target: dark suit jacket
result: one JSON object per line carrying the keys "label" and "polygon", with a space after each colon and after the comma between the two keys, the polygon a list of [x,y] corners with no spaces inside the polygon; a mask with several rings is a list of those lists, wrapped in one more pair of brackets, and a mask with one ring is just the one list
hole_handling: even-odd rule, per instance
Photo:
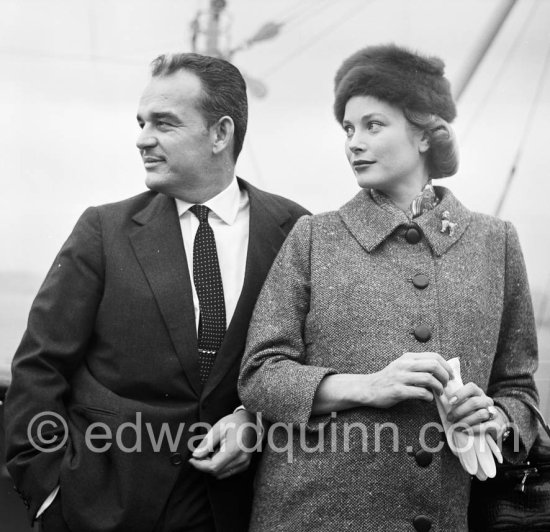
{"label": "dark suit jacket", "polygon": [[[54,262],[32,306],[27,329],[13,362],[13,376],[6,402],[7,454],[8,468],[32,518],[49,493],[60,483],[65,519],[74,531],[151,531],[189,457],[189,439],[198,434],[189,431],[191,425],[200,421],[212,425],[239,405],[236,383],[250,316],[258,294],[272,262],[295,221],[307,211],[287,199],[266,193],[239,179],[239,185],[248,191],[250,202],[250,229],[245,278],[241,296],[207,384],[200,386],[196,332],[191,287],[176,207],[172,198],[150,191],[122,202],[86,209]],[[246,531],[251,501],[251,471],[222,480],[207,477],[208,494],[218,531]],[[42,411],[56,412],[68,423],[69,435],[65,446],[52,452],[39,452],[28,442],[27,429],[32,418]],[[106,452],[91,452],[85,440],[86,429],[94,422],[104,423],[101,435],[111,431],[112,438],[92,441],[96,448],[113,443]],[[175,439],[181,423],[185,423],[179,444],[171,448],[165,437],[159,451],[155,447],[164,423]],[[49,426],[46,439],[63,431]],[[117,429],[123,441],[116,443]],[[130,424],[120,432],[122,423]]]}

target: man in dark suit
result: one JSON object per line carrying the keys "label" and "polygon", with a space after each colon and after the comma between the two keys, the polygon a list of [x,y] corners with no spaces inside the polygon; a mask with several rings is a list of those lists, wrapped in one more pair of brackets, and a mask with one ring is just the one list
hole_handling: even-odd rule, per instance
{"label": "man in dark suit", "polygon": [[13,361],[12,382],[6,400],[7,465],[32,520],[38,518],[45,532],[74,531],[183,532],[246,531],[250,509],[253,472],[249,466],[256,436],[255,416],[238,407],[237,378],[249,320],[257,296],[276,253],[296,220],[308,211],[288,200],[259,190],[234,175],[234,167],[243,143],[247,121],[246,86],[238,70],[227,61],[193,54],[159,56],[152,64],[152,77],[140,100],[137,119],[142,131],[137,142],[146,170],[146,183],[150,191],[121,202],[90,208],[83,214],[55,260],[33,304],[26,332]]}

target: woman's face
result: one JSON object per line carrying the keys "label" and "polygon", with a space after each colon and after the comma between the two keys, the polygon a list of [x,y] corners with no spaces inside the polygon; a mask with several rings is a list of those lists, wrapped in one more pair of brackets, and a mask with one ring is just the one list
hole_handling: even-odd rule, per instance
{"label": "woman's face", "polygon": [[428,180],[423,154],[427,151],[429,145],[423,134],[412,126],[405,117],[401,109],[386,102],[370,96],[354,96],[347,101],[342,125],[346,134],[346,154],[360,186],[364,188],[374,188],[392,196],[401,194],[409,190],[419,190]]}

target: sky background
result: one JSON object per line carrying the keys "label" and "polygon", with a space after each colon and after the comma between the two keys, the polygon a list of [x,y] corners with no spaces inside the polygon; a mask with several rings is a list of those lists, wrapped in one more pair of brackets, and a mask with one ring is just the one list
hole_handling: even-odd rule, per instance
{"label": "sky background", "polygon": [[[30,303],[53,258],[85,207],[115,201],[144,191],[144,172],[135,144],[138,131],[135,116],[138,99],[148,79],[148,63],[161,52],[190,51],[190,23],[199,9],[207,9],[207,0],[0,0],[0,144],[2,148],[0,214],[0,368],[9,362],[24,329]],[[333,76],[343,59],[364,45],[393,42],[442,57],[451,83],[459,79],[477,45],[505,0],[228,0],[222,20],[224,45],[232,49],[251,37],[266,22],[283,23],[279,36],[236,53],[232,61],[251,79],[261,81],[268,90],[265,98],[250,97],[249,127],[237,174],[262,188],[294,199],[314,212],[336,209],[355,194],[358,186],[344,156],[344,134],[332,116]],[[548,325],[550,288],[549,183],[550,155],[547,129],[550,122],[550,0],[518,0],[496,39],[458,103],[458,117],[454,124],[460,145],[461,165],[458,175],[439,183],[449,187],[471,209],[493,214],[516,159],[516,172],[500,215],[517,226],[524,252],[538,320],[542,367],[538,377],[543,405],[549,403],[550,337]]]}

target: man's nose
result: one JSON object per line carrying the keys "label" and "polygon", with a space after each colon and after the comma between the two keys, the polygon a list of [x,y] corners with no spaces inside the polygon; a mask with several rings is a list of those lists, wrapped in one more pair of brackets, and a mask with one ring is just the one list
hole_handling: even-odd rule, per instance
{"label": "man's nose", "polygon": [[157,140],[155,136],[151,134],[147,127],[143,127],[140,132],[136,141],[136,145],[139,150],[142,150],[153,147],[157,144]]}

